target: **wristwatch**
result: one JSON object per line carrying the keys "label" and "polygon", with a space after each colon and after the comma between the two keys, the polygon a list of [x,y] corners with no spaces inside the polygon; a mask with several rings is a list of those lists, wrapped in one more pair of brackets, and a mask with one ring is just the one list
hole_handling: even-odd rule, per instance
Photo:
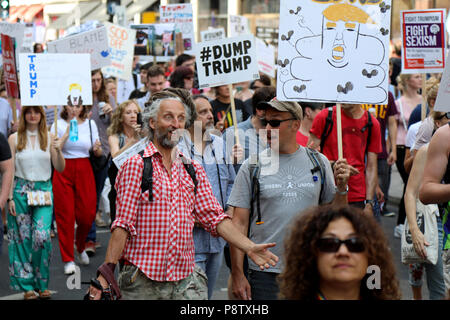
{"label": "wristwatch", "polygon": [[348,186],[347,184],[346,189],[345,191],[339,191],[338,187],[336,185],[335,189],[335,193],[341,195],[347,195],[348,193]]}
{"label": "wristwatch", "polygon": [[364,205],[370,204],[372,207],[373,209],[375,205],[375,200],[365,200],[364,203]]}

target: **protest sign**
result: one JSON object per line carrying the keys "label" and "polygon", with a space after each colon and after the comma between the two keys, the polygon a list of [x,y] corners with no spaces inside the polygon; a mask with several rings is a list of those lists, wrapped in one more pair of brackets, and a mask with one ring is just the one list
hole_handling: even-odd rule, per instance
{"label": "protest sign", "polygon": [[160,23],[170,23],[175,25],[175,30],[182,33],[182,47],[185,53],[189,54],[193,54],[193,48],[195,43],[195,39],[193,19],[193,15],[192,4],[170,4],[166,5],[160,5]]}
{"label": "protest sign", "polygon": [[446,16],[446,9],[431,9],[429,10],[409,10],[401,12],[402,48],[402,73],[434,73],[443,72],[445,65],[445,49],[446,45],[445,36],[446,33],[444,23]]}
{"label": "protest sign", "polygon": [[212,42],[204,42],[196,44],[196,63],[200,88],[211,87],[234,83],[259,79],[258,66],[256,56],[256,47],[253,34],[238,37],[225,39]]}
{"label": "protest sign", "polygon": [[439,87],[438,94],[435,102],[434,109],[435,111],[446,112],[450,112],[450,66],[449,68],[450,62],[450,54],[447,56],[446,67],[442,75],[441,81]]}
{"label": "protest sign", "polygon": [[139,25],[130,25],[131,28],[136,30],[136,38],[134,50],[134,55],[155,56],[164,56],[166,57],[175,55],[175,24],[141,24]]}
{"label": "protest sign", "polygon": [[2,21],[0,21],[0,34],[4,34],[7,35],[15,40],[16,52],[16,56],[20,53],[22,49],[22,45],[25,31],[25,25],[20,23],[10,23]]}
{"label": "protest sign", "polygon": [[147,138],[143,138],[135,144],[114,158],[113,157],[113,161],[117,168],[120,168],[124,162],[125,162],[131,157],[137,154],[146,148],[148,144],[148,140]]}
{"label": "protest sign", "polygon": [[73,103],[79,103],[81,98],[84,105],[92,105],[91,69],[90,54],[24,54],[19,54],[20,88],[22,105],[67,105],[69,100]]}
{"label": "protest sign", "polygon": [[246,17],[237,15],[229,15],[229,37],[237,37],[243,35],[249,34],[250,33],[248,24],[248,20]]}
{"label": "protest sign", "polygon": [[213,41],[222,39],[226,37],[225,31],[224,28],[210,28],[210,29],[202,31],[201,30],[200,36],[201,34],[201,42],[209,41]]}
{"label": "protest sign", "polygon": [[258,58],[258,63],[259,71],[266,74],[271,77],[275,79],[275,50],[274,46],[270,45],[266,45],[264,41],[258,38],[254,38],[256,39],[256,46]]}
{"label": "protest sign", "polygon": [[25,25],[24,32],[24,37],[23,39],[21,52],[24,53],[33,53],[34,32],[34,27],[33,23],[28,23]]}
{"label": "protest sign", "polygon": [[106,75],[114,77],[128,81],[132,75],[132,70],[134,47],[136,36],[136,30],[122,27],[111,23],[105,22],[104,24],[107,30],[107,33],[111,65],[102,68],[102,72]]}
{"label": "protest sign", "polygon": [[4,78],[6,86],[7,96],[13,98],[19,98],[19,93],[17,77],[16,63],[14,47],[14,39],[6,35],[1,34],[1,43],[3,66],[4,74]]}
{"label": "protest sign", "polygon": [[99,69],[105,66],[109,66],[111,62],[108,44],[108,40],[106,27],[100,27],[83,33],[72,35],[68,37],[50,42],[46,45],[49,53],[86,53],[90,54],[92,70]]}
{"label": "protest sign", "polygon": [[357,104],[386,104],[388,95],[388,72],[391,5],[390,0],[354,1],[347,3],[343,1],[329,0],[318,1],[308,0],[302,1],[300,6],[297,0],[281,0],[280,7],[279,42],[277,63],[278,67],[277,88],[277,96],[279,100],[329,102]]}

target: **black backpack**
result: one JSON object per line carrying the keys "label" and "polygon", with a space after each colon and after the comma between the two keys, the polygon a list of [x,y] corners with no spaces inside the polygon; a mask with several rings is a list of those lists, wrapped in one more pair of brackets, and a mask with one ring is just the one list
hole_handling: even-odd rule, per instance
{"label": "black backpack", "polygon": [[[333,122],[332,118],[333,112],[333,107],[329,107],[328,110],[328,114],[326,120],[325,126],[321,138],[320,147],[322,151],[325,143],[325,141],[332,131],[333,127]],[[361,132],[364,132],[368,128],[368,132],[366,148],[365,154],[367,154],[368,149],[370,142],[373,123],[372,121],[372,117],[369,111],[366,111],[368,115],[368,121],[366,125],[361,129]]]}
{"label": "black backpack", "polygon": [[[254,204],[256,200],[257,221],[256,222],[257,225],[263,224],[261,213],[260,204],[260,186],[259,179],[261,168],[259,160],[254,164],[249,164],[250,179],[251,185],[250,221],[248,230],[248,234],[249,234],[251,223],[251,221],[255,208]],[[314,168],[310,170],[314,180],[316,182],[314,174],[319,170],[321,182],[321,186],[319,198],[319,203],[321,203],[323,199],[323,189],[325,181],[326,176],[325,171],[325,165],[322,160],[320,156],[318,151],[310,148],[305,148],[307,154],[314,166]]]}
{"label": "black backpack", "polygon": [[[153,172],[153,168],[152,164],[151,157],[143,158],[144,150],[138,153],[143,159],[144,163],[144,167],[143,171],[141,187],[142,193],[149,189],[149,202],[153,201],[152,189],[153,183],[153,178],[152,176]],[[195,168],[191,162],[187,163],[187,161],[183,157],[183,164],[187,172],[190,176],[194,184],[194,194],[196,194],[198,181],[197,183]]]}

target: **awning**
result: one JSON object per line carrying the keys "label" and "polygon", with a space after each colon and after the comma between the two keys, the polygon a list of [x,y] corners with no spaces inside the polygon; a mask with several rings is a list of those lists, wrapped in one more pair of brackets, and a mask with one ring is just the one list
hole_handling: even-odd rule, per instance
{"label": "awning", "polygon": [[83,17],[93,11],[100,5],[100,1],[95,1],[93,2],[81,2],[77,4],[69,4],[64,6],[55,4],[56,5],[47,5],[44,11],[44,13],[49,15],[50,17],[55,16],[59,17],[56,19],[51,19],[49,23],[48,28],[59,29],[66,29],[71,26],[75,25],[76,17],[78,13],[81,20],[81,23],[83,23]]}
{"label": "awning", "polygon": [[15,23],[18,17],[21,21],[28,22],[32,22],[34,17],[40,12],[43,10],[44,6],[41,4],[35,4],[31,5],[11,6],[10,11],[10,15],[8,19],[8,22]]}

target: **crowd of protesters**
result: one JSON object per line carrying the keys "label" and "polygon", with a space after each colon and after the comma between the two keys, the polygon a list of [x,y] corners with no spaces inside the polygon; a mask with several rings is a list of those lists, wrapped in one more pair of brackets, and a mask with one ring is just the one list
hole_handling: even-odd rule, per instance
{"label": "crowd of protesters", "polygon": [[[56,230],[65,275],[74,274],[77,264],[87,265],[99,246],[96,237],[97,228],[110,228],[111,233],[104,264],[98,268],[98,286],[91,285],[87,295],[92,300],[108,297],[130,299],[211,299],[219,271],[224,261],[229,269],[228,298],[233,299],[271,300],[276,299],[400,299],[401,295],[393,257],[380,223],[382,218],[397,215],[387,209],[392,168],[395,163],[404,185],[393,236],[401,238],[406,220],[410,226],[414,247],[419,255],[426,256],[426,242],[416,220],[416,202],[438,204],[439,257],[437,265],[419,264],[409,265],[409,282],[415,299],[421,299],[422,275],[425,269],[430,299],[445,299],[450,288],[449,237],[449,113],[433,112],[440,80],[439,75],[430,75],[427,84],[426,108],[428,117],[420,120],[422,77],[418,74],[402,74],[395,56],[390,61],[390,90],[387,105],[342,105],[343,160],[338,157],[337,107],[332,104],[277,101],[275,80],[263,74],[258,80],[199,90],[194,57],[183,53],[170,63],[141,62],[135,57],[131,82],[104,76],[101,70],[91,71],[93,105],[69,98],[66,106],[19,106],[15,122],[8,99],[0,97],[0,173],[2,177],[0,194],[1,230],[8,242],[10,288],[23,292],[25,300],[49,298],[51,233]],[[382,268],[381,290],[366,289],[367,269],[370,264]],[[142,152],[131,154],[120,167],[114,162],[139,142],[143,145]],[[73,138],[71,129],[75,122],[78,132]],[[234,99],[236,120],[233,115],[230,99]],[[120,269],[117,283],[114,275],[116,266]],[[32,204],[34,195],[43,203]]]}

